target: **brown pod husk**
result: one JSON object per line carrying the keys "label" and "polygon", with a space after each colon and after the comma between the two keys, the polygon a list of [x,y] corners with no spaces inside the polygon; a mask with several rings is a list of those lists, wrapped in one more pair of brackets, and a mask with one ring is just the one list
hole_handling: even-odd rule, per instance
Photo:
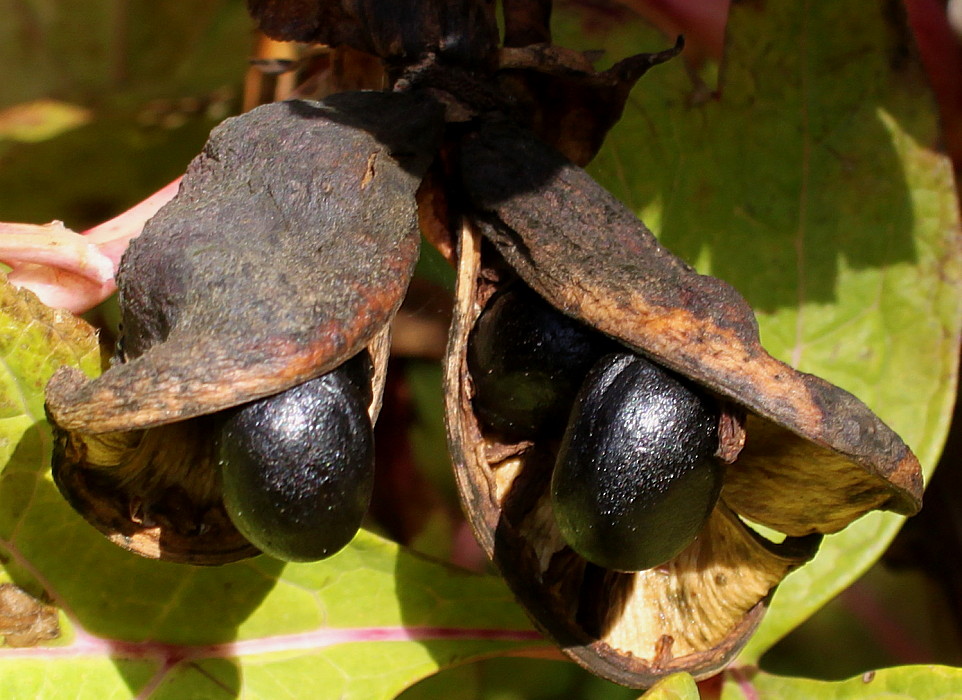
{"label": "brown pod husk", "polygon": [[633,87],[648,70],[677,56],[684,49],[684,40],[680,35],[673,47],[659,52],[633,55],[600,72],[595,70],[586,54],[562,47],[545,44],[517,47],[507,43],[499,53],[496,77],[502,94],[510,95],[514,103],[511,111],[515,121],[534,132],[539,138],[578,165],[586,165],[598,152],[608,132],[620,118]]}
{"label": "brown pod husk", "polygon": [[[54,425],[53,477],[60,491],[75,510],[116,545],[145,557],[195,565],[221,565],[260,554],[236,529],[223,507],[216,446],[213,437],[217,429],[217,413],[146,429],[93,434],[64,430]],[[373,425],[380,409],[390,346],[390,331],[386,326],[367,349],[373,362],[372,400],[368,410]]]}
{"label": "brown pod husk", "polygon": [[[698,274],[659,245],[642,223],[584,172],[526,132],[511,125],[489,123],[462,144],[462,180],[477,214],[461,236],[456,307],[445,370],[449,440],[463,503],[478,538],[537,625],[558,641],[565,652],[589,670],[626,686],[647,687],[666,674],[684,670],[701,679],[721,670],[746,642],[765,611],[770,594],[785,575],[814,555],[822,534],[836,531],[876,507],[911,515],[920,507],[921,477],[917,460],[903,442],[856,398],[823,380],[798,372],[768,355],[759,343],[756,321],[746,302],[727,283]],[[512,444],[481,424],[472,407],[473,384],[466,361],[468,337],[487,300],[516,274],[556,308],[695,381],[715,395],[723,408],[718,455],[729,463],[721,498],[700,536],[676,558],[654,569],[632,573],[610,572],[587,562],[567,547],[554,522],[548,488],[558,446],[555,439]],[[765,540],[742,522],[741,516],[787,534],[779,545]]]}
{"label": "brown pod husk", "polygon": [[488,58],[497,40],[498,34],[494,0],[247,0],[248,11],[258,24],[260,30],[273,39],[323,44],[333,47],[346,46],[375,55],[391,63],[410,62],[427,53],[435,53],[446,60],[468,64],[481,64]]}
{"label": "brown pod husk", "polygon": [[123,327],[123,360],[93,381],[68,368],[57,373],[47,386],[47,409],[57,437],[53,474],[64,495],[88,520],[118,544],[146,556],[203,564],[225,563],[257,552],[235,531],[223,511],[212,442],[212,413],[285,390],[327,372],[368,347],[376,368],[372,417],[377,410],[388,348],[388,327],[407,289],[420,246],[414,192],[433,155],[442,124],[440,110],[430,100],[413,95],[361,92],[339,94],[320,103],[296,101],[267,105],[218,126],[201,155],[193,161],[176,197],[153,218],[124,255],[118,275]]}

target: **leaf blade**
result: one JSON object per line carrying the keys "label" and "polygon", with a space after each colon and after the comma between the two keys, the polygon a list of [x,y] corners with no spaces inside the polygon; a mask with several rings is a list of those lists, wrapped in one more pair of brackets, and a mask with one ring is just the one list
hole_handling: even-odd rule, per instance
{"label": "leaf blade", "polygon": [[722,691],[722,700],[740,700],[744,698],[791,700],[799,700],[816,697],[828,700],[848,700],[856,698],[884,698],[888,700],[910,700],[923,697],[932,700],[957,697],[959,687],[962,682],[962,671],[956,667],[934,666],[904,666],[869,672],[858,677],[836,682],[777,676],[745,668],[727,671]]}
{"label": "leaf blade", "polygon": [[[466,572],[404,551],[395,544],[362,530],[349,547],[328,560],[310,564],[288,564],[263,557],[222,567],[199,568],[141,559],[112,545],[70,509],[49,478],[51,438],[42,414],[44,381],[62,364],[79,366],[92,375],[99,371],[99,351],[92,329],[70,315],[45,308],[30,294],[4,286],[0,377],[9,416],[0,426],[1,435],[16,448],[8,451],[0,476],[0,581],[12,581],[38,597],[50,599],[61,608],[61,637],[47,644],[22,650],[0,646],[0,678],[17,676],[16,692],[28,697],[56,696],[54,684],[78,683],[78,697],[126,697],[125,692],[160,697],[215,693],[270,697],[277,683],[296,681],[299,694],[337,686],[350,698],[388,697],[439,668],[473,658],[545,645],[540,635],[534,632],[500,579]],[[42,665],[44,678],[33,672]]]}

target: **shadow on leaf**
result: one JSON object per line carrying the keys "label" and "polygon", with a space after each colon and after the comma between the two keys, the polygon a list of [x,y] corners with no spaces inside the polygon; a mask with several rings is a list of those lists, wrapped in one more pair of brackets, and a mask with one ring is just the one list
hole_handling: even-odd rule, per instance
{"label": "shadow on leaf", "polygon": [[[240,693],[240,667],[231,657],[238,627],[256,610],[275,585],[284,563],[264,557],[220,567],[205,568],[143,559],[110,543],[71,509],[49,479],[51,437],[45,425],[36,424],[25,432],[0,478],[0,551],[9,550],[9,559],[3,557],[12,582],[31,593],[62,606],[74,628],[62,634],[79,653],[110,655],[119,673],[130,680],[133,694],[142,690],[143,666],[133,660],[157,662],[159,671],[171,674],[164,682],[181,684],[187,676],[199,674],[230,696]],[[190,658],[199,652],[202,659],[193,662]]]}
{"label": "shadow on leaf", "polygon": [[[839,282],[869,268],[882,270],[919,261],[914,241],[922,162],[913,162],[909,142],[934,143],[935,131],[927,88],[901,17],[866,16],[838,4],[784,5],[763,2],[733,7],[718,92],[708,95],[704,84],[695,85],[679,60],[653,72],[639,87],[592,169],[604,185],[646,219],[667,248],[689,262],[733,284],[759,313],[836,302]],[[617,55],[622,45],[635,45],[653,34],[638,22],[630,22],[603,37],[610,52]],[[872,302],[867,290],[862,307]]]}

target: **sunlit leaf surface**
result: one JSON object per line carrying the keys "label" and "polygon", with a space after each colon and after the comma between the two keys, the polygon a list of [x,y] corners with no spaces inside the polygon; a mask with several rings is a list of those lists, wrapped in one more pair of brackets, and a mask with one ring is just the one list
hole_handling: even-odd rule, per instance
{"label": "sunlit leaf surface", "polygon": [[870,672],[858,677],[838,682],[815,681],[810,679],[783,677],[743,669],[726,673],[721,700],[808,700],[815,697],[821,700],[905,700],[946,700],[959,697],[959,690],[962,686],[962,670],[943,666],[906,666]]}

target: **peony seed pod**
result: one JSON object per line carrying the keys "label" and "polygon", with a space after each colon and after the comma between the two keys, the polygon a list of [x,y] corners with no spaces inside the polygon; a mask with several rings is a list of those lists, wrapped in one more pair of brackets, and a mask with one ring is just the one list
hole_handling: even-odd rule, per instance
{"label": "peony seed pod", "polygon": [[202,564],[222,563],[257,553],[224,513],[214,442],[218,411],[283,392],[333,369],[368,347],[375,366],[375,389],[368,411],[376,416],[388,344],[388,326],[406,291],[420,247],[414,193],[434,154],[443,124],[441,109],[429,98],[411,94],[361,92],[338,94],[322,102],[292,101],[266,105],[216,127],[202,153],[191,163],[177,196],[151,220],[123,257],[118,275],[123,333],[119,361],[94,381],[66,368],[55,375],[47,386],[47,407],[55,432],[54,479],[75,508],[116,543],[145,556]]}
{"label": "peony seed pod", "polygon": [[[643,223],[578,167],[519,127],[492,119],[481,123],[460,143],[460,174],[472,209],[459,241],[457,296],[445,370],[448,435],[462,501],[479,541],[536,624],[559,643],[563,651],[592,672],[627,686],[648,687],[667,674],[682,670],[702,679],[720,671],[745,644],[764,613],[772,591],[785,576],[813,556],[822,534],[836,532],[873,508],[912,514],[921,506],[921,476],[917,459],[898,436],[852,395],[816,377],[798,372],[770,356],[760,345],[756,320],[745,300],[723,281],[700,275],[659,245]],[[713,397],[719,408],[717,457],[726,463],[721,495],[694,541],[676,556],[656,567],[628,574],[592,564],[568,547],[552,509],[550,482],[560,447],[557,440],[514,441],[488,428],[474,412],[475,379],[467,360],[468,339],[489,299],[518,278],[560,311],[686,378]],[[777,545],[756,533],[745,521],[758,522],[787,536]]]}

